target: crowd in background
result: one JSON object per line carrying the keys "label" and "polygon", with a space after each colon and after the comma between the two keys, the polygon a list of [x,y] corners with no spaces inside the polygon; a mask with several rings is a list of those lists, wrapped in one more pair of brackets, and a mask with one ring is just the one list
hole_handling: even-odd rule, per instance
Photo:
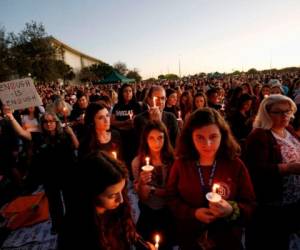
{"label": "crowd in background", "polygon": [[[33,191],[42,184],[48,199],[53,233],[60,235],[59,248],[69,249],[83,242],[89,242],[89,249],[128,249],[129,245],[139,242],[138,249],[154,247],[147,243],[143,245],[140,236],[149,242],[154,232],[158,232],[163,236],[160,249],[171,249],[175,244],[186,250],[201,249],[242,249],[241,240],[246,228],[246,249],[288,249],[295,234],[300,240],[300,114],[300,73],[259,74],[231,76],[210,76],[205,75],[186,77],[179,80],[163,80],[130,84],[92,85],[64,85],[55,83],[36,86],[44,105],[15,111],[1,103],[0,127],[0,207],[15,197]],[[138,196],[141,214],[135,226],[131,219],[125,182],[130,182]],[[219,184],[218,192],[223,198],[218,204],[209,203],[205,197],[215,182]],[[114,204],[108,204],[102,196],[108,192],[112,187],[115,193],[108,193],[108,197],[114,200]],[[81,213],[86,213],[79,225],[74,232],[74,221]],[[153,171],[143,171],[144,164],[154,166]],[[94,217],[92,206],[98,208]]]}

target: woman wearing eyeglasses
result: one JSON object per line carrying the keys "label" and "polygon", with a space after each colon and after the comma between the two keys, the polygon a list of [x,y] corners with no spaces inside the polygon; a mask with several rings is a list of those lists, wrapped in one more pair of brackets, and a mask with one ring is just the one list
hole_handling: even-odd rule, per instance
{"label": "woman wearing eyeglasses", "polygon": [[41,117],[42,144],[38,148],[33,160],[34,172],[38,174],[38,181],[41,179],[43,185],[49,202],[49,210],[52,221],[52,232],[55,233],[59,231],[64,213],[64,205],[66,210],[69,208],[68,203],[71,193],[67,185],[69,181],[70,174],[74,171],[75,157],[74,150],[78,148],[79,144],[78,140],[71,127],[67,126],[63,128],[59,119],[54,112],[46,112]]}
{"label": "woman wearing eyeglasses", "polygon": [[257,197],[258,207],[256,215],[251,229],[249,232],[250,239],[248,249],[289,249],[289,238],[295,232],[299,232],[300,226],[299,214],[300,208],[300,142],[293,130],[289,125],[291,119],[296,111],[296,104],[289,98],[282,95],[270,95],[261,102],[258,113],[253,125],[254,129],[247,138],[246,144],[245,157],[253,182]]}

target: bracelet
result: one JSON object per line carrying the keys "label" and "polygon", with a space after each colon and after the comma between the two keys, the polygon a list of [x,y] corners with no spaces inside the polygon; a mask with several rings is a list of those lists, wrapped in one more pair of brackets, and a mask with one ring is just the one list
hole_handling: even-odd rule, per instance
{"label": "bracelet", "polygon": [[232,206],[233,210],[231,215],[225,219],[226,221],[231,222],[237,220],[240,216],[240,209],[237,203],[238,202],[232,201],[228,201],[228,203]]}

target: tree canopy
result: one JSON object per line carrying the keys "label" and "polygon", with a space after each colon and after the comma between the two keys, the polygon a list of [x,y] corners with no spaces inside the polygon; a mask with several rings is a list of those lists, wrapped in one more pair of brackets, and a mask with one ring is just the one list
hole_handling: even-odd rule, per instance
{"label": "tree canopy", "polygon": [[32,21],[32,22],[25,24],[25,28],[18,34],[10,33],[6,36],[3,28],[0,33],[0,53],[5,54],[2,58],[6,59],[2,62],[6,65],[0,73],[1,80],[7,80],[13,77],[17,77],[19,78],[28,76],[29,74],[38,81],[51,81],[59,78],[66,79],[71,79],[75,76],[71,67],[60,60],[56,59],[57,48],[52,45],[43,24]]}

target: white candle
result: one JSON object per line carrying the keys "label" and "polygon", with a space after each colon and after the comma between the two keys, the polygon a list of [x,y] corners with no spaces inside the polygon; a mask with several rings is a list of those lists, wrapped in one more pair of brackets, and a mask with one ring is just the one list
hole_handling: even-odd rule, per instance
{"label": "white candle", "polygon": [[222,198],[217,192],[217,189],[221,186],[218,184],[214,184],[212,188],[212,192],[207,193],[206,196],[207,200],[210,202],[216,203],[220,202]]}
{"label": "white candle", "polygon": [[156,108],[156,101],[157,97],[153,97],[153,108]]}
{"label": "white candle", "polygon": [[148,163],[150,163],[150,159],[151,158],[147,157],[145,158],[146,164],[147,165],[142,166],[142,170],[145,171],[151,171],[155,168]]}
{"label": "white candle", "polygon": [[178,113],[178,117],[177,120],[181,120],[182,119],[181,115],[181,111],[179,109]]}
{"label": "white candle", "polygon": [[155,249],[158,250],[159,248],[159,244],[160,238],[159,234],[156,234],[155,237]]}
{"label": "white candle", "polygon": [[217,193],[218,189],[219,187],[220,189],[220,185],[215,183],[212,188],[212,192],[215,193]]}
{"label": "white candle", "polygon": [[115,159],[117,159],[117,152],[116,151],[112,151],[112,154]]}
{"label": "white candle", "polygon": [[133,118],[133,111],[131,110],[132,111],[128,111],[128,115],[129,115],[131,121]]}

